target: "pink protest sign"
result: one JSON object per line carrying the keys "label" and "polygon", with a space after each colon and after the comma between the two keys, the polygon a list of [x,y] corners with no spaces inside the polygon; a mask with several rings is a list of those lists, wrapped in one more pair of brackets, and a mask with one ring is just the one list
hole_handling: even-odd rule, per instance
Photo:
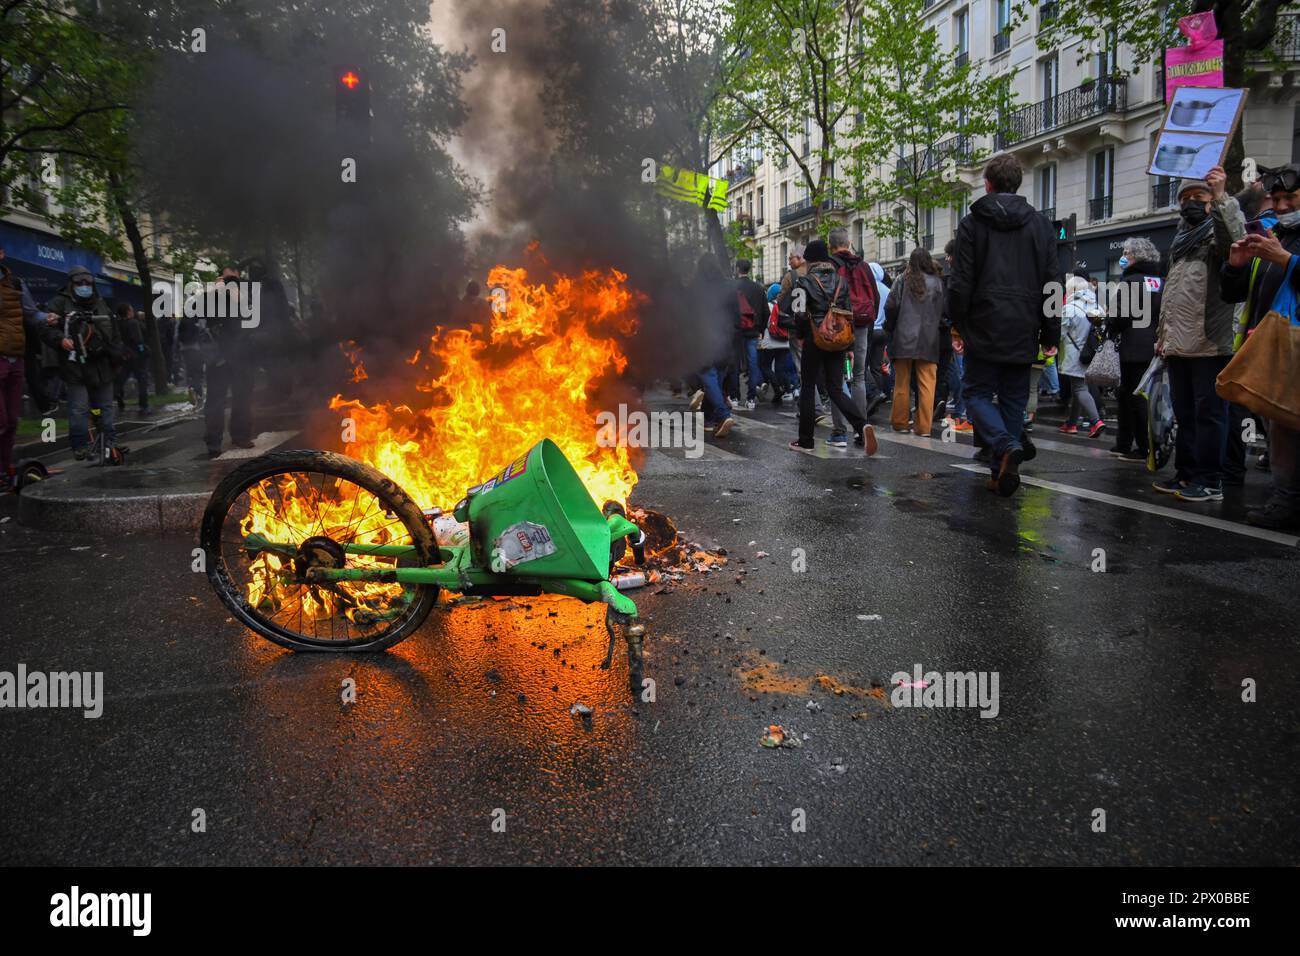
{"label": "pink protest sign", "polygon": [[1181,86],[1220,87],[1224,86],[1223,63],[1224,41],[1217,38],[1218,31],[1213,12],[1202,12],[1183,17],[1179,20],[1179,29],[1188,39],[1188,45],[1166,49],[1165,61],[1166,99],[1170,98],[1176,88]]}

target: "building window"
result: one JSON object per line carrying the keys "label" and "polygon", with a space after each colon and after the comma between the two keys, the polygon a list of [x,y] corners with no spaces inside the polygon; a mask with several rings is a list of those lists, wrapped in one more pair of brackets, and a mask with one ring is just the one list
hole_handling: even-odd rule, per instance
{"label": "building window", "polygon": [[928,208],[924,210],[922,218],[923,227],[922,234],[922,243],[926,249],[932,251],[934,247],[934,212],[933,208]]}
{"label": "building window", "polygon": [[756,224],[762,224],[765,220],[765,208],[764,201],[765,187],[759,187],[757,191],[756,216]]}
{"label": "building window", "polygon": [[1010,44],[1011,0],[995,0],[995,32],[993,40],[993,51],[995,55],[1004,52],[1009,49]]}
{"label": "building window", "polygon": [[1060,91],[1059,84],[1059,58],[1054,55],[1040,62],[1039,71],[1045,129],[1053,128],[1057,123],[1056,110],[1057,103],[1056,98]]}
{"label": "building window", "polygon": [[1038,189],[1038,210],[1051,219],[1056,219],[1055,212],[1057,192],[1057,163],[1052,163],[1041,166],[1037,173]]}
{"label": "building window", "polygon": [[1090,161],[1091,166],[1089,212],[1089,221],[1099,221],[1109,218],[1112,214],[1113,191],[1114,153],[1112,146],[1092,154]]}
{"label": "building window", "polygon": [[1117,68],[1117,34],[1114,28],[1106,30],[1102,38],[1102,47],[1097,54],[1095,60],[1096,75],[1099,79],[1112,76]]}
{"label": "building window", "polygon": [[969,8],[963,8],[954,15],[953,22],[953,46],[955,57],[955,65],[959,69],[969,63]]}
{"label": "building window", "polygon": [[855,221],[855,230],[857,238],[857,249],[862,256],[866,256],[866,233],[864,220],[859,219]]}
{"label": "building window", "polygon": [[780,203],[783,208],[789,204],[788,189],[789,184],[788,181],[780,183]]}

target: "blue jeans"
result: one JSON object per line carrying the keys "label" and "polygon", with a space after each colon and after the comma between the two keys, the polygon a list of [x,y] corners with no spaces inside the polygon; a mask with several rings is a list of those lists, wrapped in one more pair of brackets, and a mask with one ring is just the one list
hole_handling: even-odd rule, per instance
{"label": "blue jeans", "polygon": [[67,384],[70,443],[74,451],[87,447],[90,443],[89,430],[89,412],[92,407],[100,409],[100,428],[104,438],[104,447],[113,447],[115,443],[114,412],[114,387],[111,381],[95,385]]}
{"label": "blue jeans", "polygon": [[771,382],[776,395],[789,393],[798,383],[798,377],[789,348],[759,350],[758,355],[759,364],[765,381]]}
{"label": "blue jeans", "polygon": [[758,394],[758,389],[765,380],[760,367],[758,351],[758,338],[744,338],[743,343],[747,383],[747,399],[756,402]]}
{"label": "blue jeans", "polygon": [[1057,363],[1053,363],[1045,365],[1042,371],[1042,382],[1046,384],[1049,392],[1055,394],[1059,394],[1061,390],[1058,374]]}
{"label": "blue jeans", "polygon": [[992,449],[993,470],[995,474],[1001,458],[1010,448],[1020,448],[1024,414],[1027,406],[1031,364],[1018,365],[994,363],[967,356],[965,362],[963,389],[968,416],[983,443]]}
{"label": "blue jeans", "polygon": [[1215,379],[1229,361],[1229,356],[1206,356],[1194,358],[1168,357],[1167,362],[1174,415],[1178,425],[1175,452],[1176,478],[1207,487],[1219,487],[1222,480],[1228,440],[1228,403],[1216,394]]}
{"label": "blue jeans", "polygon": [[946,370],[948,380],[949,402],[952,408],[952,415],[956,418],[965,418],[967,413],[962,381],[964,366],[964,356],[953,352]]}
{"label": "blue jeans", "polygon": [[699,374],[701,386],[704,392],[703,411],[706,425],[715,426],[731,416],[731,407],[724,396],[721,386],[721,380],[725,370],[720,366],[710,366],[701,370]]}

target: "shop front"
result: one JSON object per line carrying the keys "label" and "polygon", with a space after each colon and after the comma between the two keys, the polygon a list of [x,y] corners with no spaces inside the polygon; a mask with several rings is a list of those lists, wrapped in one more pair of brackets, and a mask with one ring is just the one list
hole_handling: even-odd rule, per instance
{"label": "shop front", "polygon": [[1130,226],[1102,233],[1078,237],[1075,249],[1075,268],[1082,269],[1098,280],[1117,277],[1122,273],[1117,262],[1121,256],[1125,240],[1135,237],[1143,237],[1152,241],[1161,254],[1162,262],[1167,262],[1168,251],[1176,228],[1176,221],[1137,227]]}

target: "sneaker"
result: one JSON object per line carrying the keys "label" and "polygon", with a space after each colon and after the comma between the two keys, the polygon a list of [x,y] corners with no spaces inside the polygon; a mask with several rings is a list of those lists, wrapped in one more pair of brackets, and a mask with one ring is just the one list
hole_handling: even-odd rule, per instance
{"label": "sneaker", "polygon": [[814,420],[815,424],[819,425],[825,422],[826,418],[828,417],[825,412],[820,411],[815,412]]}
{"label": "sneaker", "polygon": [[796,386],[790,393],[792,398],[797,400],[800,396],[800,388]]}
{"label": "sneaker", "polygon": [[1222,487],[1208,487],[1193,483],[1188,483],[1174,494],[1179,499],[1191,502],[1211,502],[1223,500]]}
{"label": "sneaker", "polygon": [[826,442],[829,446],[837,448],[847,448],[847,435],[840,433],[835,433],[827,438]]}
{"label": "sneaker", "polygon": [[866,411],[866,416],[869,420],[876,410],[885,403],[887,397],[882,393],[878,392],[875,397],[868,404]]}
{"label": "sneaker", "polygon": [[1011,497],[1020,485],[1019,466],[1023,460],[1024,452],[1022,448],[1014,446],[1004,453],[995,480],[997,493],[1003,497]]}
{"label": "sneaker", "polygon": [[751,399],[746,401],[745,405],[746,409],[751,411],[756,409],[756,400]]}
{"label": "sneaker", "polygon": [[973,433],[973,426],[968,419],[960,418],[962,419],[957,419],[957,423],[954,427],[954,432]]}
{"label": "sneaker", "polygon": [[732,408],[743,404],[738,396],[727,396],[727,402],[729,406],[734,407]]}
{"label": "sneaker", "polygon": [[1105,430],[1106,424],[1104,420],[1099,419],[1090,427],[1088,434],[1088,438],[1096,438]]}
{"label": "sneaker", "polygon": [[1300,511],[1295,506],[1280,502],[1275,498],[1270,498],[1263,507],[1249,511],[1246,515],[1247,524],[1257,527],[1278,530],[1293,530],[1300,529]]}
{"label": "sneaker", "polygon": [[1121,460],[1131,462],[1137,462],[1145,464],[1149,455],[1146,450],[1135,449],[1131,451],[1125,452],[1116,456]]}
{"label": "sneaker", "polygon": [[1058,427],[1058,431],[1065,434],[1077,434],[1079,430],[1077,425],[1066,423]]}
{"label": "sneaker", "polygon": [[1158,492],[1166,494],[1176,495],[1190,483],[1175,478],[1157,480],[1152,483],[1152,488]]}
{"label": "sneaker", "polygon": [[871,456],[875,455],[878,450],[878,442],[872,426],[868,423],[862,429],[861,434],[863,445],[866,455]]}
{"label": "sneaker", "polygon": [[718,438],[725,437],[731,429],[734,423],[734,419],[728,416],[718,424],[714,430],[714,437]]}
{"label": "sneaker", "polygon": [[814,446],[807,446],[803,445],[797,440],[790,442],[788,446],[790,449],[798,451],[812,451]]}
{"label": "sneaker", "polygon": [[1021,463],[1033,460],[1037,455],[1037,451],[1036,447],[1026,433],[1021,435],[1022,456]]}
{"label": "sneaker", "polygon": [[704,390],[697,390],[691,397],[689,406],[692,412],[695,412],[701,409],[705,395]]}

